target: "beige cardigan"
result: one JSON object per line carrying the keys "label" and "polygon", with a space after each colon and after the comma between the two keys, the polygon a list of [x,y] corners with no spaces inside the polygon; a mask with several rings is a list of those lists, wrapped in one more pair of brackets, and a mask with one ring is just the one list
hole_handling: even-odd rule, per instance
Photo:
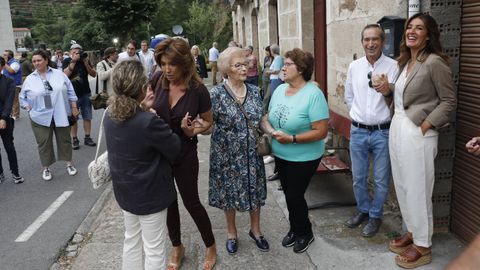
{"label": "beige cardigan", "polygon": [[[403,103],[406,114],[412,122],[419,126],[425,119],[437,129],[442,127],[453,121],[457,104],[456,93],[456,88],[453,84],[451,70],[443,59],[439,56],[435,54],[430,54],[425,61],[421,62],[417,61],[414,66],[405,83],[403,97]],[[393,92],[394,88],[394,83],[389,87]],[[392,101],[391,107],[393,115],[394,105]],[[402,74],[404,66],[398,73]]]}

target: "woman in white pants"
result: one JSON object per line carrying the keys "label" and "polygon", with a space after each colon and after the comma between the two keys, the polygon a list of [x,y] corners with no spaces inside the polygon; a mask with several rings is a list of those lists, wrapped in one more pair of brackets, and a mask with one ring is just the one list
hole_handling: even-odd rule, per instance
{"label": "woman in white pants", "polygon": [[382,86],[376,89],[387,97],[393,96],[394,102],[394,115],[390,129],[389,147],[395,188],[402,216],[408,231],[403,235],[390,243],[389,249],[398,254],[395,259],[398,265],[405,268],[414,268],[431,262],[431,239],[433,232],[432,195],[434,183],[434,160],[437,154],[438,134],[438,129],[448,124],[456,107],[456,95],[448,62],[448,57],[443,53],[439,38],[440,34],[436,22],[430,15],[416,14],[408,19],[405,25],[405,30],[401,45],[398,61],[400,73],[394,85],[388,85],[388,81],[383,81]]}
{"label": "woman in white pants", "polygon": [[[144,103],[151,103],[153,94],[149,92],[149,97],[145,98],[145,89],[146,78],[142,64],[137,60],[122,61],[114,67],[112,75],[112,83],[114,94],[111,98],[104,120],[105,136],[115,197],[124,214],[125,236],[122,263],[122,270],[154,270],[165,269],[166,264],[165,245],[167,231],[166,226],[166,209],[177,198],[172,177],[172,171],[170,163],[174,160],[180,151],[180,140],[171,130],[168,124],[151,112],[142,111],[139,106],[141,101],[145,99]],[[143,251],[145,255],[145,262],[143,263]]]}

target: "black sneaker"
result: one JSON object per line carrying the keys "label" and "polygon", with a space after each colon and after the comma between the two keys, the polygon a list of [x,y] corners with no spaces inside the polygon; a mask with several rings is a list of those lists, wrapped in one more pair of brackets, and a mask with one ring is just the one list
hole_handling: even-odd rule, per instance
{"label": "black sneaker", "polygon": [[72,143],[72,149],[74,150],[78,150],[80,148],[79,143],[80,143],[78,139],[79,138],[74,137],[76,138],[73,138]]}
{"label": "black sneaker", "polygon": [[91,137],[85,137],[84,140],[84,144],[88,146],[92,146],[92,147],[96,146],[96,144],[92,139]]}
{"label": "black sneaker", "polygon": [[309,234],[311,235],[301,236],[303,237],[297,237],[297,238],[294,244],[293,251],[296,253],[301,253],[307,250],[310,244],[314,241],[314,237],[313,234]]}
{"label": "black sneaker", "polygon": [[13,175],[12,177],[14,181],[15,184],[20,184],[24,182],[24,178],[19,175],[17,176]]}
{"label": "black sneaker", "polygon": [[286,247],[290,247],[294,245],[295,243],[295,236],[293,231],[289,231],[285,237],[283,238],[282,242],[282,246]]}

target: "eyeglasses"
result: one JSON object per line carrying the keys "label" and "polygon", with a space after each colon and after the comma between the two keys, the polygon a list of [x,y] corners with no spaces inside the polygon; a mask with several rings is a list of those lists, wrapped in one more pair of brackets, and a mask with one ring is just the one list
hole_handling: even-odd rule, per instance
{"label": "eyeglasses", "polygon": [[369,80],[368,84],[370,88],[373,88],[372,77],[372,71],[370,71],[367,75],[367,77]]}
{"label": "eyeglasses", "polygon": [[291,62],[286,62],[285,61],[284,66],[288,68],[289,67],[293,65],[295,65],[295,63]]}
{"label": "eyeglasses", "polygon": [[242,68],[248,68],[248,63],[237,63],[229,66],[234,67],[235,67],[235,68],[240,70]]}
{"label": "eyeglasses", "polygon": [[53,91],[53,89],[49,82],[47,80],[43,80],[43,82],[45,90],[49,91]]}

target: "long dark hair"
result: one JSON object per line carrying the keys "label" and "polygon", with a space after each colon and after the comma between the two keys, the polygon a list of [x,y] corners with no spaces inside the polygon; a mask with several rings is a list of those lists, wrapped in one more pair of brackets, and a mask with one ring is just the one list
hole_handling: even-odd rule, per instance
{"label": "long dark hair", "polygon": [[[190,86],[197,87],[203,83],[197,72],[195,62],[193,57],[190,51],[190,47],[188,43],[184,40],[180,38],[167,38],[160,43],[156,46],[154,55],[158,66],[161,66],[161,59],[164,55],[166,57],[176,65],[182,73],[182,77],[181,82],[188,87]],[[160,80],[162,83],[162,88],[167,89],[169,84],[169,83],[165,75],[162,74]]]}
{"label": "long dark hair", "polygon": [[404,34],[401,41],[400,46],[400,55],[397,60],[400,67],[404,67],[411,58],[411,53],[410,49],[406,45],[406,31],[411,21],[417,18],[421,20],[424,24],[426,28],[427,32],[428,38],[426,45],[418,54],[416,60],[420,62],[425,61],[430,54],[434,54],[438,55],[447,63],[449,63],[449,57],[442,50],[442,46],[440,42],[440,32],[437,24],[435,20],[432,16],[426,14],[418,13],[408,19],[405,24],[404,29]]}

